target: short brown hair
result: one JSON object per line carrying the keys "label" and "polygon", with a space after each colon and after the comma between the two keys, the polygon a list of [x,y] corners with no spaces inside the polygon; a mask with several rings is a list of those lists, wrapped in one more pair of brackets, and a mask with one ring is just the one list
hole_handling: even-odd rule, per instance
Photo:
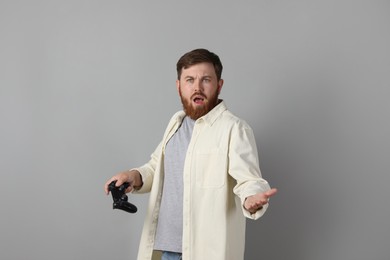
{"label": "short brown hair", "polygon": [[182,69],[186,69],[191,66],[194,65],[201,63],[206,62],[213,64],[217,77],[218,82],[221,78],[223,67],[221,62],[219,58],[216,54],[205,49],[195,49],[183,55],[178,61],[176,66],[178,79],[179,81],[182,71]]}

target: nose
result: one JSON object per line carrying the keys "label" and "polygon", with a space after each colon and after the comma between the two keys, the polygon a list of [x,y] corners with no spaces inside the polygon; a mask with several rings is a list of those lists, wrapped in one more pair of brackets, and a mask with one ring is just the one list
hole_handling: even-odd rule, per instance
{"label": "nose", "polygon": [[194,91],[197,92],[201,92],[203,90],[202,81],[200,79],[196,79],[194,85]]}

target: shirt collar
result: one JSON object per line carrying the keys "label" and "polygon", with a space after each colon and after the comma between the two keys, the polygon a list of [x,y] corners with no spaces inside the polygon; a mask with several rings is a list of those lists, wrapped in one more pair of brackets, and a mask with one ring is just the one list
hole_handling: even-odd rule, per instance
{"label": "shirt collar", "polygon": [[205,115],[198,119],[197,121],[203,120],[207,123],[211,125],[217,120],[217,119],[227,108],[223,100],[219,100],[219,103],[210,111]]}

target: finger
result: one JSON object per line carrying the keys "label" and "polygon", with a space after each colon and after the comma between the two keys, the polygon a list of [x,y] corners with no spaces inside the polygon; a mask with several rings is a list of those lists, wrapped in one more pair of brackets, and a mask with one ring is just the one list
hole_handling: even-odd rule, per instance
{"label": "finger", "polygon": [[120,187],[125,181],[120,178],[116,178],[115,180],[116,180],[115,186],[118,187]]}
{"label": "finger", "polygon": [[264,199],[263,198],[260,202],[260,204],[261,206],[267,204],[268,204],[269,200],[268,202],[268,198]]}
{"label": "finger", "polygon": [[111,179],[113,178],[110,179],[106,182],[104,186],[104,190],[107,195],[109,194],[109,188],[108,187],[111,182]]}
{"label": "finger", "polygon": [[108,195],[109,195],[110,192],[108,188],[108,185],[106,185],[104,186],[104,190],[107,196]]}
{"label": "finger", "polygon": [[252,206],[248,208],[248,211],[252,213],[253,214],[259,210],[263,208],[263,204],[261,203],[256,203],[252,205],[250,205]]}
{"label": "finger", "polygon": [[[109,184],[110,186],[111,182],[116,181],[116,186],[118,186],[118,180],[115,176],[111,178],[106,182],[106,183],[104,187],[104,189],[107,195],[108,195],[110,191],[109,190]],[[120,187],[120,184],[119,185]]]}
{"label": "finger", "polygon": [[256,209],[260,209],[261,208],[266,204],[269,202],[267,201],[263,201],[259,203],[257,203],[256,208]]}
{"label": "finger", "polygon": [[276,194],[277,193],[277,189],[276,188],[272,188],[272,189],[266,192],[265,191],[265,196],[268,198]]}

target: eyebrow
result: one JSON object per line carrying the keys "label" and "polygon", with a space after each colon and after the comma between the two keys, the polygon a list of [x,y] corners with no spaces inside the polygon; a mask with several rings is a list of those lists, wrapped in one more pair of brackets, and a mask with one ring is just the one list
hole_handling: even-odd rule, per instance
{"label": "eyebrow", "polygon": [[[202,78],[201,79],[207,78],[211,78],[214,76],[210,75],[205,75],[200,77]],[[196,78],[196,77],[189,75],[183,77],[186,79],[189,78]]]}

